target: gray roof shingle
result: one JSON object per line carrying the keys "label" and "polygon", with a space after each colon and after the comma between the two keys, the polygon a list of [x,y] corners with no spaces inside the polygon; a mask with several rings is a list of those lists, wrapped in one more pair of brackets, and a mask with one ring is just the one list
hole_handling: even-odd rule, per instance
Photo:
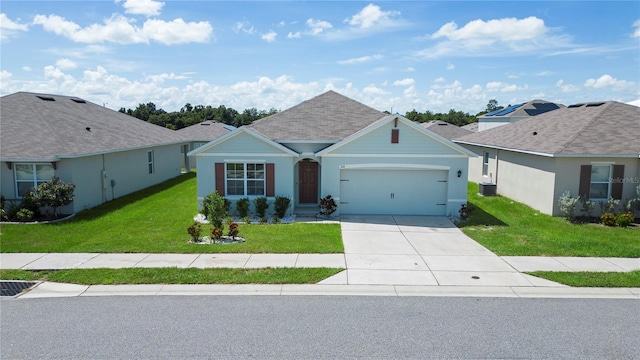
{"label": "gray roof shingle", "polygon": [[185,141],[204,141],[209,142],[229,132],[234,128],[219,122],[208,120],[200,123],[196,124],[177,130],[177,132]]}
{"label": "gray roof shingle", "polygon": [[638,107],[613,101],[573,105],[512,123],[465,136],[456,140],[456,142],[489,146],[522,151],[564,155],[640,155],[640,108]]}
{"label": "gray roof shingle", "polygon": [[138,119],[133,117],[75,97],[22,92],[0,97],[0,143],[0,157],[4,160],[53,160],[65,157],[73,157],[183,142],[184,141],[176,132]]}
{"label": "gray roof shingle", "polygon": [[474,132],[443,121],[438,120],[422,123],[421,125],[425,128],[449,140],[457,138],[473,133]]}
{"label": "gray roof shingle", "polygon": [[256,121],[247,127],[273,140],[292,140],[309,141],[313,140],[324,141],[339,141],[388,115],[333,91],[329,91],[283,111]]}

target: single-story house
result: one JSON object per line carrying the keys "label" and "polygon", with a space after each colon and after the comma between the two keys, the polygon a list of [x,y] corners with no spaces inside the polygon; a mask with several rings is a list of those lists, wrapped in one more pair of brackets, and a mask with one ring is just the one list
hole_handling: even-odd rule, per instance
{"label": "single-story house", "polygon": [[196,167],[195,162],[195,158],[190,158],[187,156],[188,152],[194,150],[223,135],[235,129],[235,127],[230,125],[210,120],[207,120],[175,131],[188,143],[183,152],[184,156],[184,167],[187,173]]}
{"label": "single-story house", "polygon": [[474,131],[461,127],[439,120],[438,120],[421,123],[423,127],[441,136],[450,140],[460,137],[465,136],[474,132]]}
{"label": "single-story house", "polygon": [[565,107],[561,104],[557,104],[543,100],[533,100],[528,102],[508,106],[505,108],[493,111],[485,114],[478,117],[477,131],[482,131],[532,117]]}
{"label": "single-story house", "polygon": [[18,201],[35,186],[56,176],[75,185],[75,198],[72,204],[59,210],[68,213],[81,211],[180,175],[183,162],[181,151],[186,142],[173,131],[135,118],[76,97],[24,92],[19,92],[0,97],[0,111],[2,118],[0,133],[0,193],[8,200]]}
{"label": "single-story house", "polygon": [[[480,155],[469,160],[469,182],[491,182],[497,185],[497,193],[526,204],[546,214],[559,215],[558,198],[566,191],[570,191],[573,197],[584,196],[595,202],[605,201],[610,197],[626,201],[636,197],[636,188],[640,183],[640,108],[613,101],[576,104],[502,126],[468,135],[453,141]],[[600,213],[597,205],[593,215]]]}
{"label": "single-story house", "polygon": [[216,190],[232,202],[244,197],[254,198],[264,196],[272,201],[275,196],[290,197],[296,212],[309,207],[317,211],[319,199],[331,194],[338,204],[338,214],[409,214],[457,216],[461,205],[466,203],[468,158],[475,154],[399,115],[392,115],[382,112],[332,91],[328,91],[293,107],[234,130],[193,151],[188,155],[197,158],[197,194],[199,202],[208,194]]}

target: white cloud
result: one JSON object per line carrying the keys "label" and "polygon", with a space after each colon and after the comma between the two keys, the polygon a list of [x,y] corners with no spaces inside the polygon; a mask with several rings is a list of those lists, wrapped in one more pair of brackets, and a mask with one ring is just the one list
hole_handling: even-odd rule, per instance
{"label": "white cloud", "polygon": [[375,55],[365,56],[344,60],[338,61],[338,63],[342,65],[346,65],[359,64],[369,62],[374,60],[378,60],[383,58],[383,56],[379,54],[373,54]]}
{"label": "white cloud", "polygon": [[528,89],[528,85],[526,83],[525,85],[520,87],[514,84],[510,84],[501,82],[489,82],[485,85],[485,89],[488,91],[512,92],[513,91],[524,90]]}
{"label": "white cloud", "polygon": [[610,88],[614,91],[628,91],[637,90],[635,82],[623,80],[619,80],[607,74],[603,74],[600,78],[596,79],[587,79],[584,85],[586,87],[597,89]]}
{"label": "white cloud", "polygon": [[34,24],[42,25],[44,30],[66,37],[76,42],[87,43],[94,43],[111,42],[123,44],[146,43],[153,41],[167,45],[195,42],[200,43],[207,42],[213,31],[213,27],[207,21],[195,22],[186,22],[180,18],[169,21],[154,19],[147,19],[141,28],[133,25],[134,21],[119,14],[115,14],[110,18],[104,21],[104,25],[94,24],[82,28],[77,24],[57,15],[36,15],[33,20]]}
{"label": "white cloud", "polygon": [[385,94],[385,91],[371,84],[367,86],[361,91],[365,94],[371,95],[372,94],[382,95]]}
{"label": "white cloud", "polygon": [[261,38],[269,43],[275,41],[277,34],[275,31],[271,30],[269,32],[261,35]]}
{"label": "white cloud", "polygon": [[308,33],[306,34],[313,35],[317,35],[321,33],[325,30],[332,28],[332,24],[326,21],[316,20],[312,18],[311,18],[306,21],[306,24],[309,29]]}
{"label": "white cloud", "polygon": [[528,17],[523,19],[511,18],[496,19],[485,21],[480,19],[472,21],[459,28],[455,22],[450,22],[440,27],[440,29],[431,35],[430,39],[440,41],[432,47],[417,52],[418,57],[435,58],[447,55],[470,56],[493,56],[498,51],[502,54],[507,54],[511,55],[534,52],[542,49],[566,47],[570,39],[566,36],[551,36],[551,29],[546,26],[543,20],[536,17]]}
{"label": "white cloud", "polygon": [[18,31],[28,31],[28,25],[19,23],[11,20],[4,13],[0,13],[0,40],[3,42],[8,40],[13,37],[17,35]]}
{"label": "white cloud", "polygon": [[358,27],[362,29],[366,29],[374,27],[388,25],[393,23],[393,18],[400,15],[400,12],[396,11],[382,11],[380,7],[373,4],[369,4],[349,19],[344,20],[350,25]]}
{"label": "white cloud", "polygon": [[60,68],[58,69],[66,70],[73,69],[77,67],[77,64],[71,60],[66,58],[65,59],[61,59],[56,62],[56,67]]}
{"label": "white cloud", "polygon": [[188,79],[188,77],[184,75],[177,75],[174,73],[161,73],[163,74],[154,75],[150,75],[146,77],[147,79],[153,81],[151,82],[159,83],[163,82],[166,80],[181,80]]}
{"label": "white cloud", "polygon": [[22,70],[26,72],[30,72],[32,69],[28,66],[24,66],[23,65]]}
{"label": "white cloud", "polygon": [[416,71],[415,68],[411,67],[408,67],[403,71],[408,72],[414,72]]}
{"label": "white cloud", "polygon": [[635,29],[632,35],[634,38],[640,37],[640,20],[636,20],[633,24],[632,27],[635,27]]}
{"label": "white cloud", "polygon": [[11,79],[13,74],[5,70],[1,70],[0,73],[0,83],[4,84],[8,83]]}
{"label": "white cloud", "polygon": [[290,39],[294,39],[301,38],[302,35],[301,32],[294,32],[296,33],[289,32],[287,36]]}
{"label": "white cloud", "polygon": [[440,78],[436,78],[434,81],[434,83],[441,83],[446,81],[447,80],[443,77],[438,77]]}
{"label": "white cloud", "polygon": [[449,63],[446,68],[448,70],[453,70],[455,69],[455,65],[451,63]]}
{"label": "white cloud", "polygon": [[559,89],[563,92],[573,92],[578,91],[581,89],[579,87],[571,84],[564,84],[564,80],[562,79],[560,79],[560,80],[556,82],[556,87],[561,88]]}
{"label": "white cloud", "polygon": [[393,85],[398,86],[408,86],[413,85],[415,84],[415,80],[411,78],[405,78],[405,79],[393,81]]}
{"label": "white cloud", "polygon": [[125,13],[141,15],[150,16],[156,16],[160,14],[161,10],[165,4],[164,2],[160,2],[152,0],[126,0],[123,5],[125,9]]}
{"label": "white cloud", "polygon": [[254,27],[252,26],[247,22],[240,22],[240,21],[235,24],[234,28],[234,32],[239,33],[239,32],[243,32],[247,34],[253,34],[255,31]]}
{"label": "white cloud", "polygon": [[479,19],[470,22],[458,29],[456,22],[451,22],[444,25],[435,33],[431,37],[435,39],[445,37],[454,41],[474,39],[494,39],[504,41],[515,41],[535,39],[546,33],[548,29],[545,25],[543,20],[533,17],[529,17],[524,19],[507,18],[484,21]]}
{"label": "white cloud", "polygon": [[542,71],[537,73],[534,75],[542,77],[543,76],[549,76],[553,74],[553,72],[551,71]]}

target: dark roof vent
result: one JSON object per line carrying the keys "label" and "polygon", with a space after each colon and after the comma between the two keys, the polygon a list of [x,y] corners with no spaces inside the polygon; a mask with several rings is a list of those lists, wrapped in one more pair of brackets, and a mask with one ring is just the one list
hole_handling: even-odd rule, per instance
{"label": "dark roof vent", "polygon": [[86,127],[85,129],[90,132],[91,130],[91,128],[90,127]]}
{"label": "dark roof vent", "polygon": [[71,98],[71,100],[77,103],[84,103],[82,104],[86,103],[86,101],[82,99],[76,98]]}
{"label": "dark roof vent", "polygon": [[208,123],[202,122],[204,123],[200,123],[201,126],[209,126],[212,124]]}
{"label": "dark roof vent", "polygon": [[581,103],[577,104],[569,105],[568,108],[577,108],[582,106],[585,105],[584,103]]}
{"label": "dark roof vent", "polygon": [[585,106],[588,107],[597,107],[602,105],[606,103],[603,102],[596,102],[592,103],[589,103]]}
{"label": "dark roof vent", "polygon": [[535,130],[532,134],[534,135],[534,136],[538,134]]}
{"label": "dark roof vent", "polygon": [[438,123],[439,126],[446,126],[449,124],[445,122],[441,122],[443,123]]}
{"label": "dark roof vent", "polygon": [[54,101],[56,100],[52,97],[39,95],[35,95],[42,100],[47,101]]}

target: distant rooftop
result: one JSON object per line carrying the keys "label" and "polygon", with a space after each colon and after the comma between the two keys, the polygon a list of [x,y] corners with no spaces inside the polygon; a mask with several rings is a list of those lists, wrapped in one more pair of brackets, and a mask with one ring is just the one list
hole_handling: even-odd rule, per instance
{"label": "distant rooftop", "polygon": [[540,115],[541,114],[564,107],[564,105],[546,101],[544,100],[533,100],[528,102],[508,106],[505,108],[493,111],[483,115],[479,118],[487,118],[508,116],[511,117],[524,117]]}

